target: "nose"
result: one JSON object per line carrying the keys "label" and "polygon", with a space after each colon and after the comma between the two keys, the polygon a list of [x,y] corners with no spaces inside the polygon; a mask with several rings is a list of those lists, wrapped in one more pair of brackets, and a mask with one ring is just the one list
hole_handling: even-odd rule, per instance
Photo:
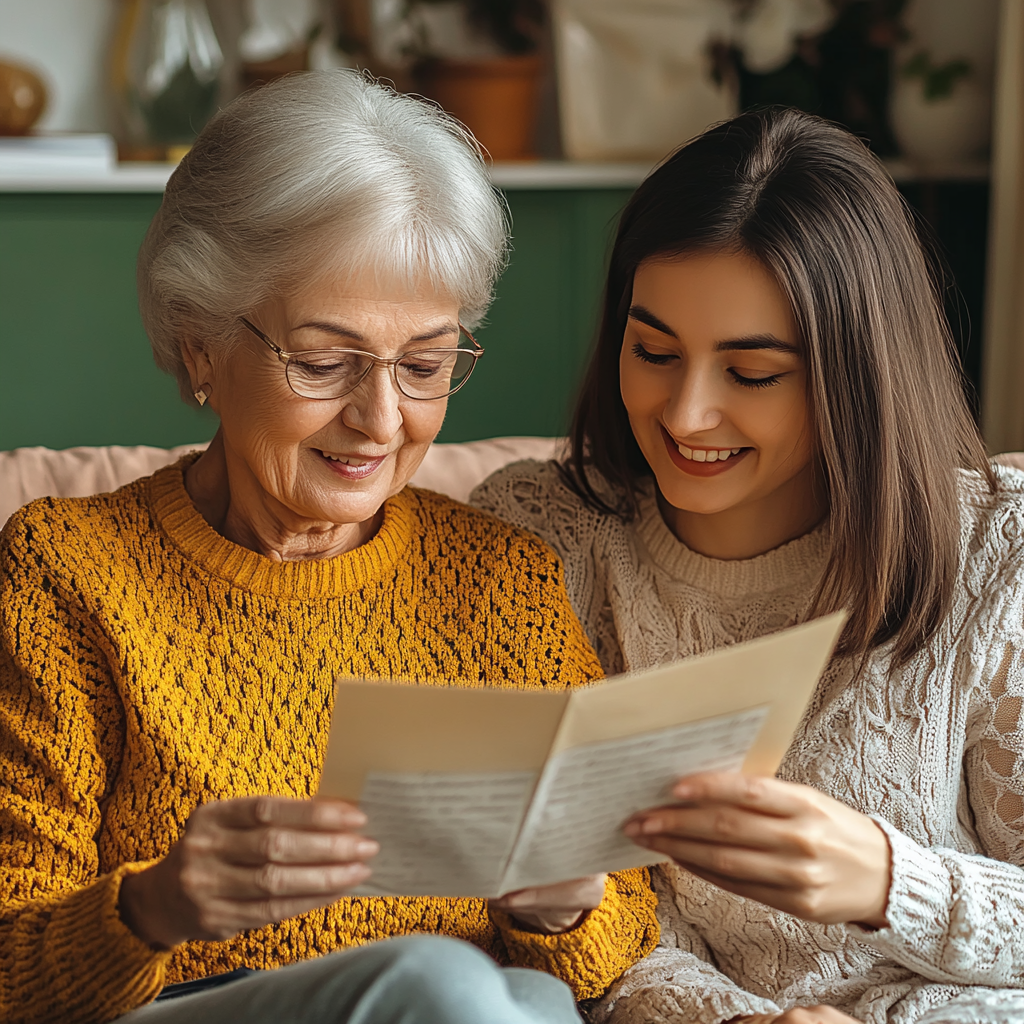
{"label": "nose", "polygon": [[681,369],[664,410],[663,420],[666,427],[676,438],[683,438],[717,428],[723,421],[719,392],[712,374],[692,365]]}
{"label": "nose", "polygon": [[360,431],[378,445],[386,445],[392,440],[402,427],[404,419],[400,403],[402,397],[393,378],[392,367],[376,364],[355,390],[346,397],[346,402],[341,412],[342,421],[347,427]]}

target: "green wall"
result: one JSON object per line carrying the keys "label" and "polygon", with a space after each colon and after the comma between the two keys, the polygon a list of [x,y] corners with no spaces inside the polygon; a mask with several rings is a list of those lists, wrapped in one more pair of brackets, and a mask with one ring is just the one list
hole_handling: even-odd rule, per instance
{"label": "green wall", "polygon": [[[135,300],[134,265],[137,248],[161,198],[155,194],[7,194],[0,194],[0,450],[37,444],[57,448],[79,445],[126,444],[172,445],[207,439],[215,428],[212,416],[185,406],[178,397],[175,383],[155,369],[140,321]],[[582,365],[592,337],[606,255],[615,221],[629,190],[512,190],[508,195],[514,223],[514,250],[488,321],[477,335],[487,351],[468,386],[451,400],[441,440],[454,441],[511,434],[553,435],[563,432]]]}

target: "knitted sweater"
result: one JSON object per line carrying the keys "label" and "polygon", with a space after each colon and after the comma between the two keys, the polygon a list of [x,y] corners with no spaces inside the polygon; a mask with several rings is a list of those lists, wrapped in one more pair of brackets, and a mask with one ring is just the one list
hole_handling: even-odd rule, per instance
{"label": "knitted sweater", "polygon": [[333,706],[333,681],[338,674],[482,685],[565,688],[595,679],[602,671],[567,601],[559,562],[537,539],[439,495],[408,489],[387,502],[382,526],[371,541],[341,557],[278,564],[224,539],[206,524],[187,495],[180,464],[108,495],[85,499],[36,501],[12,517],[0,541],[0,1018],[13,1022],[106,1022],[153,998],[163,985],[247,966],[264,969],[379,939],[416,932],[442,933],[471,941],[504,963],[545,969],[569,982],[579,999],[596,997],[658,942],[654,900],[646,870],[612,875],[602,904],[572,931],[555,937],[523,930],[479,899],[355,898],[220,942],[193,942],[163,953],[148,947],[121,922],[117,908],[120,881],[166,853],[197,804],[255,793],[307,797],[316,792]]}
{"label": "knitted sweater", "polygon": [[[656,953],[626,973],[592,1015],[619,1024],[714,1024],[741,1015],[825,1002],[869,1023],[1024,1021],[1024,494],[1024,473],[1000,469],[1001,491],[990,497],[968,478],[964,482],[962,569],[951,614],[928,645],[907,666],[890,673],[885,647],[870,658],[863,673],[839,658],[828,668],[780,771],[780,777],[810,785],[874,817],[888,834],[893,856],[887,928],[870,932],[853,925],[815,925],[731,894],[672,866],[653,871],[663,937]],[[825,528],[750,560],[719,561],[692,552],[673,536],[658,511],[653,485],[646,486],[639,517],[631,524],[591,510],[563,483],[553,464],[522,462],[499,472],[475,491],[471,501],[545,538],[565,561],[567,589],[607,671],[634,670],[760,636],[804,620],[829,549]]]}

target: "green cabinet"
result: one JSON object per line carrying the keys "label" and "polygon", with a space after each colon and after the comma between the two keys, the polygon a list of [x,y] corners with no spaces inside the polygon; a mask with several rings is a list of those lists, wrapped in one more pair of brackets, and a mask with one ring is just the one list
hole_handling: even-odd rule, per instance
{"label": "green cabinet", "polygon": [[[214,417],[182,404],[174,382],[155,368],[137,310],[134,271],[136,251],[161,198],[158,193],[104,193],[0,192],[0,450],[37,444],[57,448],[79,445],[128,444],[172,445],[207,439],[214,429]],[[593,337],[606,256],[617,217],[630,194],[629,188],[512,189],[507,192],[514,228],[514,251],[487,321],[477,335],[487,351],[467,388],[452,398],[440,440],[455,441],[511,434],[553,435],[564,432],[583,363]]]}

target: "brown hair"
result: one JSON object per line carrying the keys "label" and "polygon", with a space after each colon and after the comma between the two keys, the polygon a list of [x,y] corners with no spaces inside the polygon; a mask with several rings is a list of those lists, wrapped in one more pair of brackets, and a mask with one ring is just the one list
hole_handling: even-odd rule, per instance
{"label": "brown hair", "polygon": [[[775,109],[749,113],[713,128],[676,152],[640,186],[623,213],[612,253],[597,344],[584,381],[572,427],[572,450],[563,472],[588,504],[628,519],[636,514],[638,482],[652,473],[632,433],[619,390],[619,356],[636,270],[643,261],[705,251],[743,251],[755,257],[774,275],[791,303],[804,346],[811,408],[830,505],[831,551],[814,603],[815,615],[845,607],[851,614],[840,650],[857,657],[890,640],[895,663],[904,662],[932,636],[948,613],[959,572],[962,493],[958,470],[974,470],[993,491],[997,484],[965,400],[954,346],[942,306],[936,262],[925,253],[912,216],[882,165],[860,141],[841,128],[795,110]],[[589,469],[596,469],[622,498],[617,504],[595,488]]]}

